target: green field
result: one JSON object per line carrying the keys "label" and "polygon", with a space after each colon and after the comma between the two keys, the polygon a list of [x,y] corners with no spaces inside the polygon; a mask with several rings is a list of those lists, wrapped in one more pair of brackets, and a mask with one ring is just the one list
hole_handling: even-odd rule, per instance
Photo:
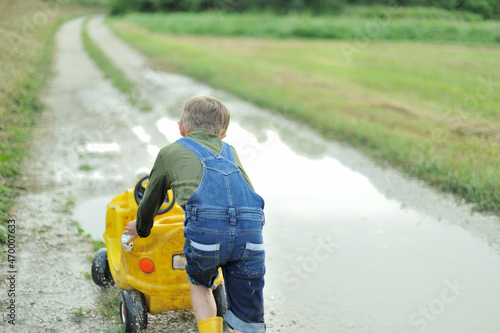
{"label": "green field", "polygon": [[125,20],[153,32],[183,35],[201,35],[240,36],[266,38],[298,38],[380,40],[406,40],[435,42],[449,42],[474,45],[500,45],[500,21],[483,21],[479,15],[460,12],[454,12],[433,8],[354,7],[347,11],[341,16],[315,16],[304,14],[299,14],[282,16],[269,13],[226,13],[222,12],[194,13],[175,13],[167,14],[131,13],[124,16]]}
{"label": "green field", "polygon": [[[500,164],[500,70],[500,48],[493,47],[401,41],[353,40],[283,39],[272,38],[272,34],[261,38],[217,36],[217,28],[208,27],[204,36],[194,36],[191,25],[175,34],[153,33],[137,21],[138,17],[153,24],[159,15],[131,14],[122,18],[108,19],[112,29],[126,41],[146,54],[165,69],[181,72],[229,91],[247,100],[307,123],[329,138],[344,141],[365,151],[383,163],[389,163],[410,175],[424,180],[439,189],[454,193],[470,202],[476,203],[478,210],[500,213],[500,179],[498,171]],[[163,15],[163,20],[176,22],[178,15]],[[266,16],[261,16],[261,26],[269,26]],[[210,14],[197,14],[202,22]],[[156,32],[164,29],[148,27]],[[224,24],[226,16],[219,23]]]}

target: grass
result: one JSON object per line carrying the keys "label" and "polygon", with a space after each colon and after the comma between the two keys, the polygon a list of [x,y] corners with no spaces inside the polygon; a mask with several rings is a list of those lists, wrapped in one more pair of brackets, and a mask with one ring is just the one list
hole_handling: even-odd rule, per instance
{"label": "grass", "polygon": [[66,198],[66,201],[64,205],[63,212],[68,213],[66,214],[71,214],[72,212],[72,210],[75,204],[75,202],[74,198],[70,197]]}
{"label": "grass", "polygon": [[[59,22],[52,22],[51,26],[47,27],[38,32],[32,31],[33,36],[27,33],[31,31],[26,28],[26,38],[22,33],[22,27],[13,25],[13,21],[6,18],[8,9],[21,17],[21,11],[26,10],[30,13],[27,1],[22,1],[14,5],[6,6],[0,10],[0,70],[2,77],[0,85],[0,190],[3,194],[0,198],[0,216],[4,222],[9,209],[12,203],[20,176],[20,166],[24,154],[25,144],[29,135],[29,128],[33,123],[35,113],[40,112],[42,106],[37,99],[37,94],[41,89],[47,76],[51,50],[52,46],[51,41]],[[23,55],[25,59],[17,58],[16,48],[26,51]],[[47,43],[46,47],[38,41],[38,38]],[[30,46],[31,38],[33,42]]]}
{"label": "grass", "polygon": [[106,247],[106,246],[104,242],[105,241],[97,240],[93,240],[93,251],[95,252],[102,248]]}
{"label": "grass", "polygon": [[[75,220],[72,220],[70,223],[70,225],[76,226],[75,227],[77,231],[76,235],[82,236],[83,234],[85,237],[85,231],[81,226],[79,222]],[[67,212],[65,213],[69,213],[71,212]],[[92,259],[91,260],[92,262]]]}
{"label": "grass", "polygon": [[84,228],[83,230],[80,226],[76,226],[78,235],[81,235],[85,233]]}
{"label": "grass", "polygon": [[426,20],[441,20],[464,21],[483,21],[483,17],[479,14],[463,11],[451,11],[446,9],[433,7],[421,7],[417,6],[403,7],[392,6],[392,7],[376,5],[370,6],[358,6],[352,5],[345,7],[342,13],[342,16],[354,19],[364,18],[375,19],[385,19],[389,14],[393,20],[394,19],[415,20],[415,19]]}
{"label": "grass", "polygon": [[[500,113],[500,72],[496,70],[500,64],[500,50],[496,47],[469,47],[458,45],[442,45],[411,42],[393,42],[371,41],[360,45],[354,41],[301,40],[297,39],[286,40],[204,36],[181,36],[153,33],[130,22],[129,15],[122,19],[112,19],[108,21],[115,32],[126,41],[168,69],[181,72],[233,93],[244,99],[307,123],[329,138],[344,141],[369,153],[378,160],[387,162],[410,175],[421,179],[441,190],[453,193],[476,205],[478,210],[500,213],[500,181],[498,175],[500,163]],[[152,23],[156,15],[150,15]]]}
{"label": "grass", "polygon": [[124,20],[154,32],[183,35],[240,36],[266,38],[298,38],[370,40],[408,40],[434,42],[449,42],[476,45],[500,45],[500,21],[483,21],[478,15],[467,13],[458,13],[432,8],[377,7],[373,8],[360,7],[356,9],[351,8],[342,16],[314,16],[306,14],[280,15],[269,13],[228,13],[218,12],[196,13],[131,13],[124,16]]}
{"label": "grass", "polygon": [[91,170],[95,169],[91,166],[87,164],[83,164],[85,165],[81,165],[79,168],[79,170],[87,172],[93,171]]}
{"label": "grass", "polygon": [[142,111],[147,111],[151,109],[151,106],[146,101],[136,97],[134,92],[137,88],[126,76],[124,72],[119,69],[103,52],[92,40],[88,34],[87,29],[87,19],[84,23],[82,31],[82,38],[84,47],[86,51],[106,77],[106,78],[110,79],[114,86],[127,95],[128,100],[131,105],[139,107]]}
{"label": "grass", "polygon": [[[50,4],[49,11],[44,12],[43,7],[38,6],[38,2],[31,0],[20,0],[0,2],[0,176],[0,224],[4,224],[9,216],[9,212],[16,196],[22,188],[19,183],[21,176],[21,165],[30,133],[31,128],[35,121],[36,115],[43,110],[43,105],[39,102],[38,97],[49,76],[54,47],[53,38],[59,26],[66,20],[82,13],[95,12],[99,9],[84,7],[73,4],[56,5]],[[45,20],[43,24],[34,18],[41,18],[41,13]]]}
{"label": "grass", "polygon": [[76,308],[73,312],[72,320],[76,322],[80,322],[82,319],[87,318],[87,315],[84,314],[83,311],[82,307]]}
{"label": "grass", "polygon": [[[65,3],[71,3],[79,5],[94,6],[99,6],[103,7],[107,5],[108,0],[65,0]],[[55,0],[47,0],[50,1],[57,1]],[[60,3],[60,0],[56,0],[59,1]]]}
{"label": "grass", "polygon": [[120,292],[120,288],[113,286],[109,288],[101,288],[98,296],[97,307],[100,312],[104,317],[109,318],[113,318],[113,316],[118,324],[120,321],[119,312]]}
{"label": "grass", "polygon": [[0,224],[0,243],[6,243],[8,238],[8,230],[6,225]]}

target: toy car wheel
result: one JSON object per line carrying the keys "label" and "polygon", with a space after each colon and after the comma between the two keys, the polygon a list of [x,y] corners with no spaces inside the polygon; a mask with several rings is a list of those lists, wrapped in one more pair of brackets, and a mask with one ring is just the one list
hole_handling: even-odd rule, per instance
{"label": "toy car wheel", "polygon": [[217,310],[217,316],[222,317],[224,317],[227,310],[227,297],[226,295],[224,281],[222,281],[219,285],[213,292],[214,297],[215,299]]}
{"label": "toy car wheel", "polygon": [[145,299],[144,295],[140,292],[136,290],[125,290],[121,293],[119,306],[120,312],[120,318],[123,325],[126,333],[139,332],[147,328],[147,308]]}
{"label": "toy car wheel", "polygon": [[106,248],[102,248],[97,251],[92,263],[92,276],[94,283],[100,286],[105,288],[113,285],[114,281],[111,274],[108,262],[107,253]]}

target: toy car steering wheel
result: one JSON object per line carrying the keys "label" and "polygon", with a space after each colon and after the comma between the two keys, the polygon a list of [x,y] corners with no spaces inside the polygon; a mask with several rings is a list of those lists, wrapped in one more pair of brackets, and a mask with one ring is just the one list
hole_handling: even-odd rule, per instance
{"label": "toy car steering wheel", "polygon": [[[142,184],[148,179],[149,179],[149,175],[145,175],[147,176],[142,177],[137,183],[134,190],[134,197],[137,204],[138,205],[139,205],[143,197],[145,190],[146,186]],[[160,208],[157,213],[158,216],[167,212],[174,206],[175,202],[175,194],[172,190],[172,198],[169,198],[168,191],[164,202],[161,206],[169,205],[165,208]]]}

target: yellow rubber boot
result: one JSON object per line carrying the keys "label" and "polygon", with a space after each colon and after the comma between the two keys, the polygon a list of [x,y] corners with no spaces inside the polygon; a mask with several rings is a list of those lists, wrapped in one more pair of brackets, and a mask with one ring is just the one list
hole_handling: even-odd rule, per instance
{"label": "yellow rubber boot", "polygon": [[206,319],[202,320],[197,323],[198,327],[199,333],[222,333],[223,325],[223,321],[222,317],[213,317]]}

